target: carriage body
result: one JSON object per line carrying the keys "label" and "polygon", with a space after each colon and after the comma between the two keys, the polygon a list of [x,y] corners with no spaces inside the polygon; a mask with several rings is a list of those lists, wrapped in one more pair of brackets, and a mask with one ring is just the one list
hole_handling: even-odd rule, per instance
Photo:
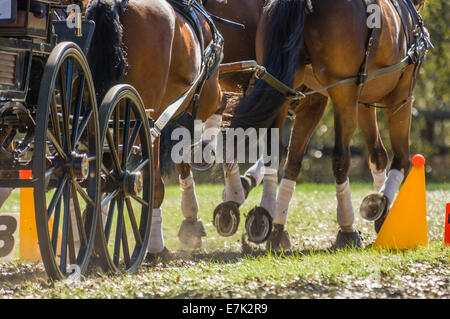
{"label": "carriage body", "polygon": [[[107,269],[134,271],[143,259],[149,237],[153,191],[153,159],[149,124],[142,101],[133,87],[126,85],[115,85],[105,97],[106,101],[98,105],[90,68],[86,58],[96,23],[84,19],[77,27],[71,28],[67,22],[67,6],[61,4],[60,0],[2,0],[0,7],[0,188],[30,187],[34,189],[34,201],[37,233],[41,255],[48,276],[52,279],[62,279],[70,276],[72,271],[79,275],[86,271],[94,245],[99,247],[98,251],[103,251],[102,268]],[[110,258],[109,253],[105,247],[105,226],[101,219],[101,202],[103,198],[123,203],[117,214],[121,217],[124,203],[133,196],[139,200],[143,209],[132,218],[132,232],[136,237],[133,243],[125,242],[127,238],[116,235],[114,246],[114,258]],[[125,170],[115,170],[110,165],[120,166],[117,158],[125,153],[129,155],[121,160]],[[114,223],[121,223],[114,231],[126,234],[122,226],[120,217],[114,217]],[[113,135],[116,144],[105,149],[106,139]],[[21,179],[20,171],[32,171],[31,178]],[[130,168],[128,157],[133,158],[135,167]],[[127,145],[126,141],[133,139],[133,144]],[[136,138],[141,145],[133,145]],[[102,164],[104,152],[106,160]],[[111,219],[106,227],[111,227]],[[123,253],[118,252],[123,247]]]}

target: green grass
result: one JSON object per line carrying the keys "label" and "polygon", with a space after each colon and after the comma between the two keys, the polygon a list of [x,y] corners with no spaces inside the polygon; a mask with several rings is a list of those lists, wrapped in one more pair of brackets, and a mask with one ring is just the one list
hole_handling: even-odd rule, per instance
{"label": "green grass", "polygon": [[[166,246],[175,254],[169,262],[149,265],[144,263],[134,275],[89,276],[81,282],[73,283],[62,282],[52,283],[45,280],[42,266],[19,263],[9,263],[0,268],[0,296],[18,298],[219,298],[386,298],[450,298],[450,249],[443,246],[445,202],[450,200],[450,184],[427,185],[427,208],[429,247],[404,251],[374,250],[368,247],[376,238],[372,223],[367,222],[359,216],[358,208],[362,198],[371,191],[371,185],[351,183],[352,198],[355,209],[355,227],[362,232],[365,248],[360,250],[328,251],[334,241],[338,228],[336,221],[336,204],[334,184],[298,184],[290,208],[287,227],[293,246],[293,251],[280,256],[264,253],[264,246],[256,247],[253,254],[243,254],[240,241],[245,227],[242,219],[236,235],[226,238],[220,237],[212,224],[212,212],[221,201],[222,185],[197,185],[201,217],[208,234],[202,249],[191,251],[182,247],[177,238],[177,233],[183,218],[179,208],[180,194],[178,186],[167,186],[165,201],[163,205],[163,227]],[[258,187],[241,208],[242,215],[259,203],[262,187]],[[5,205],[2,211],[12,210],[18,203],[17,193]]]}

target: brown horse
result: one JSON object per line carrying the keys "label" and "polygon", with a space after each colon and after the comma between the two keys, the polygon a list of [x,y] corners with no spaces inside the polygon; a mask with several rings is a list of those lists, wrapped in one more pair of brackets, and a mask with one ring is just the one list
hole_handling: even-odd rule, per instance
{"label": "brown horse", "polygon": [[[364,64],[370,31],[367,25],[366,5],[376,4],[380,10],[381,26],[372,32],[373,38],[367,62],[369,72],[397,63],[405,57],[408,49],[416,38],[413,31],[417,29],[422,36],[425,32],[415,14],[400,16],[389,0],[359,1],[323,0],[319,1],[287,0],[271,0],[265,7],[257,37],[257,49],[264,65],[270,73],[292,88],[305,84],[311,89],[317,89],[334,83],[340,80],[358,75]],[[327,96],[333,101],[335,125],[335,146],[332,157],[338,204],[337,218],[340,229],[336,242],[337,247],[357,246],[361,244],[358,232],[353,229],[354,214],[350,199],[348,175],[350,164],[350,141],[359,120],[369,152],[369,160],[373,175],[382,174],[387,164],[387,154],[378,132],[375,109],[365,107],[377,103],[385,106],[394,157],[387,178],[379,188],[379,193],[370,196],[363,201],[361,213],[366,216],[378,215],[376,230],[380,228],[403,178],[409,169],[409,138],[412,104],[411,93],[415,83],[416,64],[412,64],[407,67],[373,79],[359,85],[349,85],[332,87],[320,93],[325,97],[318,97],[314,104],[319,107],[299,107],[295,125],[291,138],[287,161],[278,193],[273,231],[269,243],[274,248],[279,247],[286,220],[289,203],[295,187],[295,181],[301,169],[301,162],[309,139],[325,108]],[[288,98],[260,81],[250,96],[246,97],[236,109],[230,127],[269,127]],[[414,11],[408,9],[407,0],[399,2],[402,12]],[[416,8],[424,4],[425,0],[414,0]],[[299,102],[307,105],[309,98]],[[311,62],[310,66],[306,63],[308,56]],[[402,28],[402,19],[405,24]]]}
{"label": "brown horse", "polygon": [[[236,27],[218,22],[216,25],[223,36],[225,40],[223,63],[227,63],[246,60],[256,60],[255,40],[258,24],[261,15],[265,0],[230,0],[226,1],[212,0],[203,1],[206,10],[210,13],[221,18],[236,22],[244,25],[245,29],[236,28]],[[181,242],[191,248],[197,248],[201,246],[201,237],[207,236],[202,223],[198,216],[199,207],[195,190],[195,184],[191,172],[191,166],[188,162],[174,165],[179,173],[180,187],[182,191],[181,202],[181,210],[185,218],[180,227],[178,235]],[[225,92],[242,93],[248,85],[251,74],[238,73],[230,77],[225,77],[220,80],[221,89]],[[222,107],[205,123],[205,129],[218,129],[222,120],[222,114],[225,109],[225,102]],[[238,193],[243,191],[238,170],[236,175],[231,177],[238,184],[234,185],[239,188]],[[225,176],[225,188],[230,189],[230,177],[228,173]],[[247,175],[254,179],[253,186],[259,184],[253,176],[247,172]],[[244,191],[249,192],[248,188]]]}
{"label": "brown horse", "polygon": [[[202,58],[201,44],[194,28],[185,17],[176,11],[167,1],[159,0],[122,0],[118,1],[92,0],[88,5],[86,14],[87,18],[96,21],[96,28],[89,56],[96,89],[101,97],[113,85],[119,82],[129,83],[137,89],[153,119],[157,119],[169,105],[189,90],[200,71]],[[166,253],[162,231],[161,205],[164,197],[164,183],[160,173],[159,150],[159,138],[154,143],[155,165],[156,170],[155,193],[151,232],[148,250],[148,256]],[[197,119],[204,121],[216,112],[222,99],[222,95],[218,80],[218,75],[216,71],[206,80],[200,95]],[[206,45],[213,39],[212,31],[204,17],[199,16],[202,36]],[[186,111],[192,99],[188,99],[176,115]]]}

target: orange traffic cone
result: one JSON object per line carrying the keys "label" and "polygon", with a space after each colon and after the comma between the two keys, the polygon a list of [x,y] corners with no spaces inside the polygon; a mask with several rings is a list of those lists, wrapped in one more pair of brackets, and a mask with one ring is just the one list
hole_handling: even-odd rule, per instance
{"label": "orange traffic cone", "polygon": [[[40,251],[38,243],[36,226],[34,202],[33,188],[21,188],[20,191],[20,247],[19,251],[20,255],[20,259],[31,261],[40,261],[41,259]],[[33,176],[31,170],[20,170],[20,179],[29,179]]]}
{"label": "orange traffic cone", "polygon": [[445,222],[444,239],[444,244],[450,246],[450,203],[447,203],[446,206],[446,215]]}
{"label": "orange traffic cone", "polygon": [[389,213],[386,218],[375,242],[373,248],[404,249],[416,248],[422,246],[428,246],[428,235],[427,230],[426,207],[425,174],[424,166],[425,162],[424,156],[416,155],[411,159],[413,165]]}

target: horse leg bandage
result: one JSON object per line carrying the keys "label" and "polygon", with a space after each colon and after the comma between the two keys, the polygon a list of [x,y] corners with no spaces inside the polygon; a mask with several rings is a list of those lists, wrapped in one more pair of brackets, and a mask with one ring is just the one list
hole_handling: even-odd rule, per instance
{"label": "horse leg bandage", "polygon": [[199,207],[195,191],[195,182],[193,178],[192,171],[187,178],[183,179],[179,176],[179,181],[181,192],[181,210],[183,215],[186,219],[197,220],[197,216]]}
{"label": "horse leg bandage", "polygon": [[148,252],[153,253],[160,253],[164,248],[164,241],[162,229],[162,209],[160,208],[154,208],[152,211],[152,217],[150,233],[150,237],[148,247]]}
{"label": "horse leg bandage", "polygon": [[283,178],[280,183],[280,185],[276,202],[276,215],[273,221],[275,224],[279,224],[284,225],[286,224],[288,212],[289,204],[295,190],[296,185],[296,181],[289,180]]}
{"label": "horse leg bandage", "polygon": [[337,211],[337,221],[340,227],[343,232],[352,232],[354,231],[352,226],[354,222],[354,213],[351,200],[351,193],[349,185],[349,180],[348,177],[345,183],[341,184],[336,184]]}
{"label": "horse leg bandage", "polygon": [[245,174],[246,176],[250,176],[254,179],[256,183],[255,187],[259,185],[262,181],[264,177],[265,172],[265,168],[263,158],[261,157],[258,161],[247,170]]}
{"label": "horse leg bandage", "polygon": [[225,185],[225,194],[224,198],[225,202],[230,201],[235,202],[240,205],[245,201],[245,195],[240,176],[239,167],[237,163],[234,163],[230,165],[224,165]]}
{"label": "horse leg bandage", "polygon": [[389,205],[392,205],[394,201],[395,197],[396,194],[404,178],[404,174],[400,171],[396,169],[393,169],[389,171],[389,172],[386,180],[380,191],[380,193],[384,194],[388,199],[389,201]]}
{"label": "horse leg bandage", "polygon": [[385,182],[387,177],[386,174],[386,170],[382,170],[381,172],[377,172],[373,170],[371,170],[371,171],[373,178],[373,183],[374,189],[376,192],[380,192],[381,189]]}
{"label": "horse leg bandage", "polygon": [[276,198],[277,184],[278,180],[277,171],[269,168],[270,169],[265,169],[265,172],[263,180],[263,192],[261,201],[260,206],[266,209],[273,218],[275,217],[276,203]]}

